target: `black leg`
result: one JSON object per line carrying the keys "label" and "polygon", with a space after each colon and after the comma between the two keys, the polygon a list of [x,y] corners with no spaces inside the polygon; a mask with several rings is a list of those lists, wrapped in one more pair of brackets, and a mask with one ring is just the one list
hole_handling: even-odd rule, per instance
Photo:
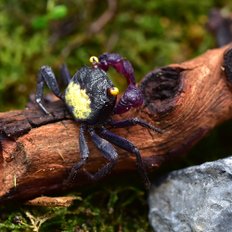
{"label": "black leg", "polygon": [[82,124],[80,125],[79,134],[79,144],[80,156],[80,161],[72,167],[70,174],[68,178],[68,181],[71,181],[76,179],[76,176],[78,171],[86,162],[89,156],[89,151],[88,146],[86,141],[85,136],[84,134],[86,129],[84,125]]}
{"label": "black leg", "polygon": [[49,113],[44,106],[42,102],[43,102],[43,95],[44,81],[42,76],[40,72],[38,74],[37,80],[37,84],[36,93],[35,100],[36,102],[39,106],[44,112],[44,113],[49,114]]}
{"label": "black leg", "polygon": [[59,88],[54,74],[51,68],[47,66],[42,66],[38,74],[37,83],[36,97],[35,98],[36,102],[43,111],[47,114],[49,114],[49,113],[44,106],[42,102],[43,102],[43,93],[44,83],[48,84],[47,85],[57,97],[63,100],[63,96]]}
{"label": "black leg", "polygon": [[66,64],[63,64],[61,67],[60,72],[61,70],[61,76],[63,80],[65,85],[67,86],[70,82],[71,78],[71,75],[68,69]]}
{"label": "black leg", "polygon": [[86,173],[91,179],[96,180],[97,180],[109,174],[115,164],[118,157],[118,155],[114,147],[107,141],[98,136],[93,129],[89,128],[88,130],[91,136],[93,142],[103,155],[109,162],[95,173],[96,174],[91,174],[87,172]]}
{"label": "black leg", "polygon": [[152,125],[141,119],[137,118],[131,118],[133,119],[129,119],[120,121],[110,121],[110,124],[112,127],[119,128],[127,127],[135,125],[139,125],[146,128],[151,129],[159,133],[162,133],[162,130]]}
{"label": "black leg", "polygon": [[124,138],[117,135],[109,131],[104,128],[103,127],[100,131],[100,135],[105,139],[117,146],[135,155],[136,157],[138,169],[142,177],[146,188],[149,189],[150,189],[150,182],[145,169],[144,164],[141,157],[140,153],[137,147],[136,147],[129,141]]}

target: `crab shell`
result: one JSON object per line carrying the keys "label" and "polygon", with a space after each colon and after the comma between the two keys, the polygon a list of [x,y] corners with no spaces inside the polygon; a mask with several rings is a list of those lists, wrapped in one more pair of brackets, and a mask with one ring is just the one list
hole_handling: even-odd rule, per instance
{"label": "crab shell", "polygon": [[69,110],[74,117],[76,121],[81,122],[85,122],[90,125],[103,124],[113,114],[113,110],[115,106],[116,102],[116,95],[112,95],[109,90],[115,88],[112,82],[107,75],[106,72],[99,68],[93,67],[89,67],[85,66],[80,69],[73,77],[67,87],[65,91],[65,101]]}

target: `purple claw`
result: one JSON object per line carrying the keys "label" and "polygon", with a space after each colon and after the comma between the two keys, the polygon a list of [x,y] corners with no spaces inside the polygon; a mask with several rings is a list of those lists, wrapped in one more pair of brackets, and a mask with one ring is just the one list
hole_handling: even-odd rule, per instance
{"label": "purple claw", "polygon": [[133,67],[130,62],[119,55],[120,54],[114,53],[104,53],[98,57],[99,61],[96,66],[107,72],[109,68],[109,67],[113,67],[116,71],[124,76],[127,80],[128,86],[125,92],[117,104],[114,109],[114,113],[116,114],[120,114],[124,113],[128,111],[133,107],[134,108],[141,106],[143,103],[143,96],[141,92],[136,86],[134,71]]}
{"label": "purple claw", "polygon": [[129,85],[125,92],[117,104],[114,109],[114,114],[120,114],[124,113],[128,111],[133,107],[134,108],[141,106],[143,103],[143,96],[141,92],[137,87],[133,85]]}
{"label": "purple claw", "polygon": [[105,53],[100,56],[99,57],[99,62],[98,66],[104,70],[104,71],[108,71],[108,70],[110,66],[114,68],[117,72],[121,74],[127,78],[128,85],[131,84],[135,85],[134,69],[133,68],[130,62],[119,55],[120,54],[114,53]]}

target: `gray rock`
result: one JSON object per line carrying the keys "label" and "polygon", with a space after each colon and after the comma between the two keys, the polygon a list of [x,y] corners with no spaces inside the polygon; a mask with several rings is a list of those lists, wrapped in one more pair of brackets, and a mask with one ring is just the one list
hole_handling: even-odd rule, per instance
{"label": "gray rock", "polygon": [[172,172],[157,183],[154,184],[149,194],[149,219],[154,231],[159,232],[232,232],[232,157],[212,162],[208,162],[201,165],[188,168]]}

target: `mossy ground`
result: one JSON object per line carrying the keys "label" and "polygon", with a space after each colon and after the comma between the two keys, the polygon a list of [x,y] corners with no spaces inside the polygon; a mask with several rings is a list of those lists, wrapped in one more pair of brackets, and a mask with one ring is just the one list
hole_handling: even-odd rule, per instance
{"label": "mossy ground", "polygon": [[78,193],[74,192],[68,194],[70,195],[78,197],[70,207],[43,207],[23,205],[14,206],[0,207],[1,212],[0,219],[0,232],[11,231],[39,231],[43,232],[48,231],[81,231],[85,232],[90,231],[107,231],[137,231],[141,232],[146,231],[151,231],[148,221],[147,215],[148,209],[147,209],[145,192],[137,186],[117,186],[101,185]]}

